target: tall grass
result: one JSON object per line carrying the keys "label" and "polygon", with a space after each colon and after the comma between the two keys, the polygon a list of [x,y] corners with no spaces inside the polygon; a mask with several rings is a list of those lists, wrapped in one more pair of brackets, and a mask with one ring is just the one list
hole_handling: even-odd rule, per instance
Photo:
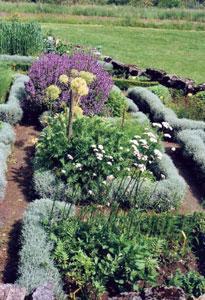
{"label": "tall grass", "polygon": [[34,13],[61,14],[65,15],[88,16],[115,17],[126,18],[141,18],[145,19],[174,20],[184,20],[194,22],[205,22],[205,9],[195,9],[175,8],[171,9],[151,7],[147,8],[126,6],[104,5],[74,5],[70,6],[66,5],[41,4],[29,3],[25,3],[21,2],[17,3],[6,2],[0,1],[0,11],[8,13]]}
{"label": "tall grass", "polygon": [[38,53],[42,48],[42,34],[40,25],[36,23],[31,22],[27,23],[23,23],[15,21],[10,22],[0,22],[0,53],[13,55],[17,54],[24,55],[32,55]]}
{"label": "tall grass", "polygon": [[0,104],[4,103],[11,84],[13,75],[14,73],[11,69],[7,64],[0,63]]}

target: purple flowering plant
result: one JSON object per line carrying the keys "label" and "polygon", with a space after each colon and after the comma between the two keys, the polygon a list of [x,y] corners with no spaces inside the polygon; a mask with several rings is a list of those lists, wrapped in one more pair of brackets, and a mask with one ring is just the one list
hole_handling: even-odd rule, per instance
{"label": "purple flowering plant", "polygon": [[24,108],[26,111],[39,114],[48,109],[45,99],[46,97],[46,90],[49,86],[54,85],[58,86],[60,88],[61,92],[58,99],[54,102],[53,107],[58,110],[62,103],[69,105],[70,99],[71,97],[69,85],[60,82],[59,77],[64,74],[70,77],[71,75],[71,70],[84,71],[89,72],[95,75],[95,79],[89,87],[89,92],[87,96],[81,97],[80,105],[85,115],[92,115],[99,114],[102,110],[104,105],[107,100],[113,83],[110,76],[102,67],[94,56],[81,52],[80,53],[76,53],[69,57],[66,54],[62,55],[51,53],[42,55],[38,60],[34,62],[29,71],[30,80],[25,85],[26,93],[26,97],[23,103]]}

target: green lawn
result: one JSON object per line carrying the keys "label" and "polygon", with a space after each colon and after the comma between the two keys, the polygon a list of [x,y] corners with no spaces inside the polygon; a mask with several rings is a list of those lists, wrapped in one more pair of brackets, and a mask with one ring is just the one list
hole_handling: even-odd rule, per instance
{"label": "green lawn", "polygon": [[205,31],[190,31],[158,29],[150,29],[127,27],[92,25],[76,25],[54,24],[48,24],[42,24],[43,28],[46,30],[52,29],[53,34],[63,39],[75,43],[96,46],[101,44],[104,54],[109,55],[124,62],[136,64],[142,67],[154,67],[163,69],[171,73],[195,79],[198,82],[205,82],[205,61],[204,57],[205,49]]}

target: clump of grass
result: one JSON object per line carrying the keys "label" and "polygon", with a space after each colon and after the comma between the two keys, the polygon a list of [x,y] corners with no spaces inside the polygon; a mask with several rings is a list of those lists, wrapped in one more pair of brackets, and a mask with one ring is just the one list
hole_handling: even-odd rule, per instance
{"label": "clump of grass", "polygon": [[4,64],[0,64],[0,104],[4,103],[12,81],[13,74],[14,74],[12,70],[7,66],[9,65]]}

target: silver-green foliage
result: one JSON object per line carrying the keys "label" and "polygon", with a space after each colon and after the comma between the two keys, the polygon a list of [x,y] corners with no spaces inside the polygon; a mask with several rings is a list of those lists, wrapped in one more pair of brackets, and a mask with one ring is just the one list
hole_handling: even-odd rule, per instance
{"label": "silver-green foliage", "polygon": [[11,152],[11,147],[15,139],[15,135],[13,130],[11,126],[9,124],[5,123],[0,123],[0,200],[3,199],[5,192],[6,183],[7,183],[6,179],[7,161],[8,157]]}
{"label": "silver-green foliage", "polygon": [[23,113],[20,102],[25,96],[25,89],[24,85],[29,79],[29,77],[25,75],[19,75],[16,75],[14,82],[11,88],[8,100],[6,103],[0,105],[0,120],[6,122],[7,122],[13,125],[20,121],[22,119]]}
{"label": "silver-green foliage", "polygon": [[0,57],[0,62],[3,61],[1,62],[16,63],[26,63],[31,64],[35,59],[34,57],[30,56],[13,55],[1,54]]}
{"label": "silver-green foliage", "polygon": [[205,129],[205,122],[201,121],[190,120],[185,118],[179,119],[173,110],[170,109],[165,106],[161,101],[158,96],[157,96],[150,91],[145,88],[140,87],[137,87],[129,89],[128,93],[128,97],[132,99],[143,112],[149,114],[149,115],[152,120],[152,121],[159,122],[165,121],[169,123],[173,128],[176,132],[186,129]]}
{"label": "silver-green foliage", "polygon": [[16,55],[14,54],[23,55],[32,55],[37,53],[42,50],[43,46],[43,37],[40,25],[34,22],[22,23],[18,21],[7,22],[1,21],[0,24],[0,53],[5,54]]}
{"label": "silver-green foliage", "polygon": [[[65,299],[64,294],[62,288],[62,284],[60,275],[51,257],[51,250],[53,246],[52,243],[48,242],[48,237],[42,223],[46,219],[48,219],[51,211],[53,202],[48,199],[41,199],[37,200],[30,204],[24,216],[23,221],[23,226],[21,240],[22,247],[20,251],[20,259],[18,272],[19,276],[17,280],[18,284],[26,288],[28,294],[33,291],[37,287],[45,283],[51,282],[54,287],[54,291],[57,299]],[[64,207],[64,203],[55,202],[55,214],[59,213]],[[73,208],[70,213],[74,213],[74,206]]]}
{"label": "silver-green foliage", "polygon": [[183,154],[191,160],[195,169],[196,175],[199,179],[204,188],[205,188],[205,131],[201,130],[184,130],[180,132],[179,132],[177,136],[178,140],[181,145],[183,150]]}

